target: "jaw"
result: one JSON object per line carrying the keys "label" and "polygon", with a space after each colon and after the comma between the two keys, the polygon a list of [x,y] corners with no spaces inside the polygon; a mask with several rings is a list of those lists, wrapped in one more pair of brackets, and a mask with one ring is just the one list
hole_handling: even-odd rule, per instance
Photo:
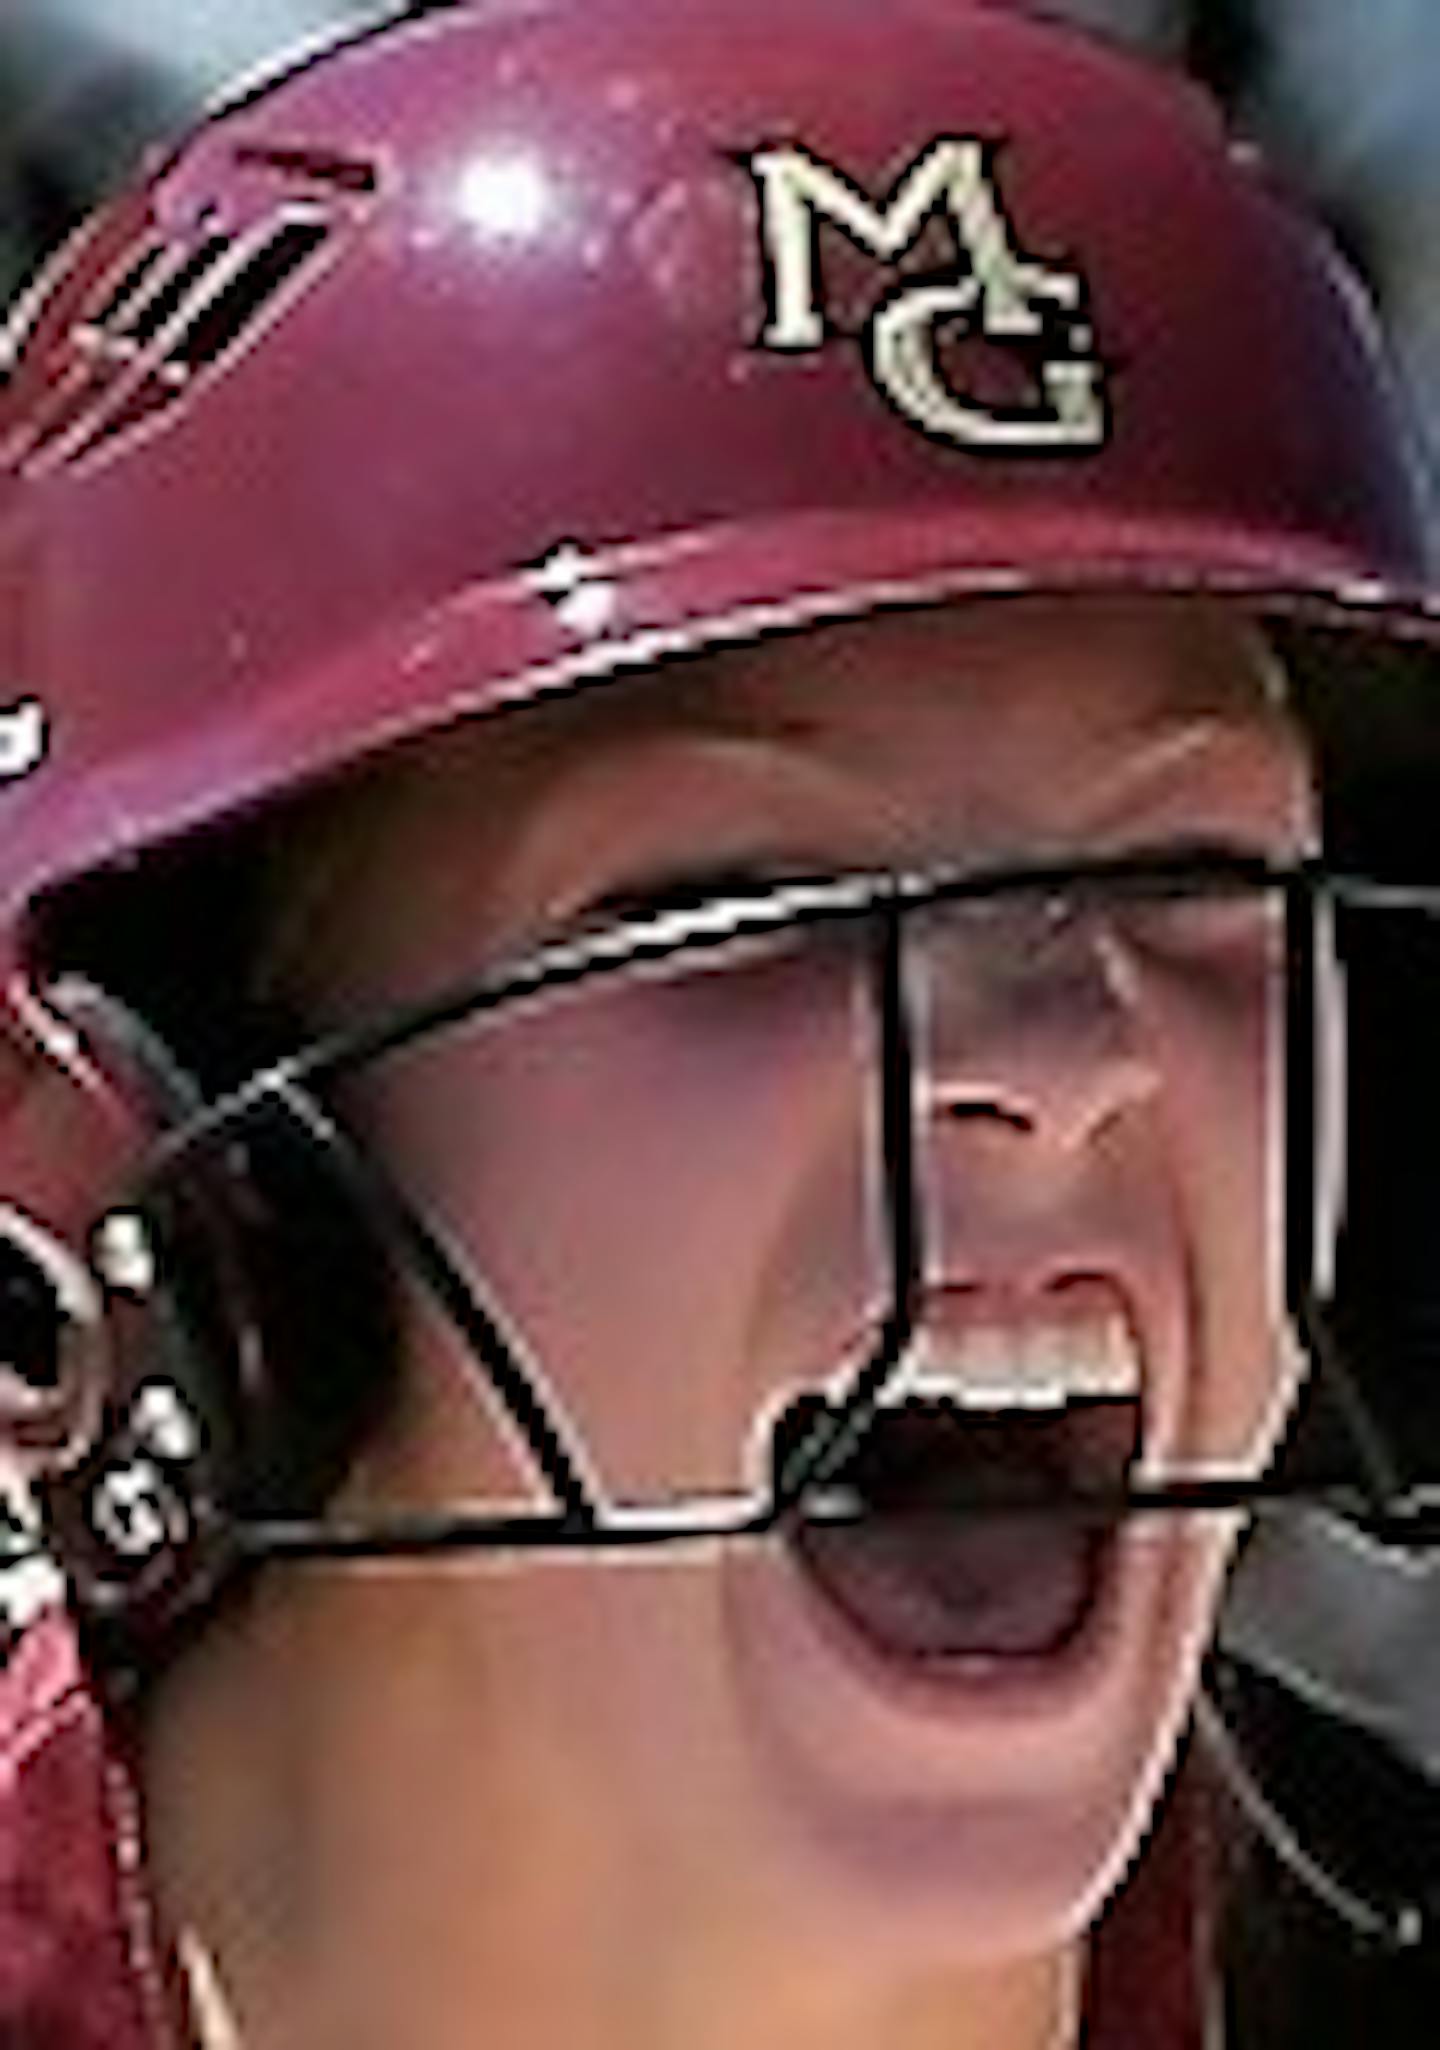
{"label": "jaw", "polygon": [[[1241,1518],[1168,1516],[1131,1519],[1113,1538],[1102,1591],[1075,1630],[1033,1656],[929,1654],[914,1641],[877,1648],[790,1545],[726,1556],[720,1575],[732,1686],[744,1736],[773,1798],[772,1826],[794,1838],[808,1884],[866,1890],[874,1915],[904,1912],[908,1929],[986,1957],[1015,1954],[1082,1932],[1129,1870],[1176,1756]],[[1144,1333],[1144,1430],[1179,1438],[1191,1376],[1204,1380],[1209,1364],[1187,1343],[1189,1319],[1152,1289],[1133,1321]],[[976,1430],[972,1414],[949,1419],[961,1437]],[[885,1494],[879,1470],[870,1479],[872,1495]]]}

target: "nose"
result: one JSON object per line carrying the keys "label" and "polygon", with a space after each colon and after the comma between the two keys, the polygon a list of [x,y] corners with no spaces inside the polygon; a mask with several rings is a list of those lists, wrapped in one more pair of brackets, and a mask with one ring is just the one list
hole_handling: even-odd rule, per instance
{"label": "nose", "polygon": [[1063,907],[1028,904],[990,908],[977,920],[970,906],[943,907],[925,920],[909,971],[916,1004],[919,1089],[922,1107],[931,1119],[967,1121],[1029,1139],[1037,1152],[1076,1155],[1118,1118],[1149,1100],[1159,1087],[1154,1049],[1145,1027],[1134,964],[1122,940],[1097,916]]}

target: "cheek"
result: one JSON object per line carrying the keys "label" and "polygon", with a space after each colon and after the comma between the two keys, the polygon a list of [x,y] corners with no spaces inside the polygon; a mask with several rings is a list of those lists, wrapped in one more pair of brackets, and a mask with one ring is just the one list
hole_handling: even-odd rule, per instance
{"label": "cheek", "polygon": [[1190,1293],[1191,1353],[1181,1456],[1204,1465],[1250,1465],[1267,1457],[1296,1384],[1285,1306],[1285,1210],[1286,1142],[1283,983],[1277,962],[1201,976],[1152,977],[1146,999],[1160,1052],[1166,1137],[1184,1222]]}
{"label": "cheek", "polygon": [[744,1459],[752,1419],[791,1378],[815,1378],[818,1334],[856,1326],[864,1186],[859,1154],[866,1109],[853,986],[834,966],[755,963],[673,984],[643,983],[557,1003],[495,1031],[464,1034],[400,1062],[391,1076],[367,1082],[351,1109],[412,1200],[464,1255],[497,1315],[557,1401],[606,1493],[634,1501],[752,1484]]}

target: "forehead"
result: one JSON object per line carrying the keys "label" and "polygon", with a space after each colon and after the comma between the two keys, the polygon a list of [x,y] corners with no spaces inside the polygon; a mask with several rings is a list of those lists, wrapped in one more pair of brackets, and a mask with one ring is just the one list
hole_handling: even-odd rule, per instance
{"label": "forehead", "polygon": [[1197,601],[1073,600],[1005,600],[886,616],[712,659],[702,683],[736,719],[819,740],[855,729],[872,742],[909,718],[950,720],[974,728],[971,739],[990,750],[1051,737],[1065,748],[1091,739],[1099,748],[1193,716],[1263,722],[1277,697],[1278,673],[1258,631],[1239,617]]}
{"label": "forehead", "polygon": [[1283,709],[1282,677],[1261,633],[1242,618],[1200,601],[1002,600],[830,626],[696,658],[433,735],[350,785],[306,805],[277,843],[275,960],[330,950],[363,955],[420,947],[447,905],[473,942],[523,929],[536,907],[582,895],[585,876],[628,865],[761,852],[835,863],[1022,852],[1031,844],[1087,845],[1114,832],[1185,830],[1203,810],[1207,826],[1305,828],[1309,780],[1296,732]]}
{"label": "forehead", "polygon": [[1294,746],[1280,670],[1260,630],[1242,616],[1197,600],[1071,598],[1064,600],[1007,599],[886,616],[771,638],[748,647],[711,653],[452,732],[418,750],[386,785],[398,804],[421,802],[432,815],[447,791],[487,790],[487,812],[537,798],[559,785],[631,764],[635,775],[664,774],[666,750],[714,739],[758,741],[871,776],[923,783],[928,771],[962,779],[995,795],[1124,775],[1128,760],[1220,734],[1264,745]]}
{"label": "forehead", "polygon": [[812,629],[685,660],[433,734],[297,811],[298,832],[282,833],[284,865],[323,866],[337,849],[357,882],[361,868],[434,850],[500,861],[530,815],[602,788],[639,805],[669,784],[723,784],[746,756],[807,764],[913,806],[962,800],[964,818],[979,825],[987,812],[1022,827],[1035,811],[1063,831],[1072,798],[1078,819],[1151,772],[1180,774],[1218,753],[1243,780],[1246,761],[1298,760],[1298,733],[1284,709],[1284,676],[1261,631],[1243,615],[1199,599],[992,599]]}

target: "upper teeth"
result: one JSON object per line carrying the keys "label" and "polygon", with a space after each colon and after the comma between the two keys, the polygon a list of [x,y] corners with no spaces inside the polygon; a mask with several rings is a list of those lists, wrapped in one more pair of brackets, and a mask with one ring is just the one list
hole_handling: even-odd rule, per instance
{"label": "upper teeth", "polygon": [[920,1331],[881,1399],[888,1406],[916,1396],[947,1399],[969,1409],[1060,1408],[1070,1399],[1081,1397],[1139,1397],[1141,1381],[1139,1356],[1125,1319],[1117,1313],[1076,1320],[976,1325],[959,1337]]}

